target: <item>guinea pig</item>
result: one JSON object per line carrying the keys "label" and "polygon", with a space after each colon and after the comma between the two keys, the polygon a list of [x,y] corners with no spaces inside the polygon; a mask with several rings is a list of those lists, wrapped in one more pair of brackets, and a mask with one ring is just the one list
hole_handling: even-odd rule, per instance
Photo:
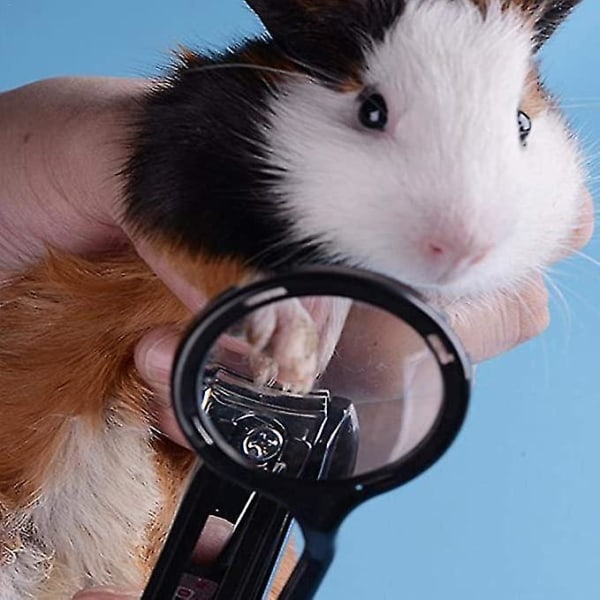
{"label": "guinea pig", "polygon": [[[165,257],[172,269],[211,298],[232,285],[301,265],[339,263],[373,270],[406,282],[437,304],[516,289],[556,258],[579,223],[587,194],[583,158],[555,103],[540,83],[536,53],[575,6],[578,0],[247,0],[269,33],[217,53],[182,51],[168,75],[152,85],[132,119],[129,159],[118,176],[123,180],[122,223]],[[133,348],[144,333],[162,324],[185,325],[192,315],[131,249],[112,256],[76,256],[50,251],[47,258],[0,287],[0,402],[3,410],[0,425],[0,600],[68,598],[81,587],[100,585],[143,585],[156,559],[194,457],[154,433],[147,410],[150,393],[134,369]],[[258,322],[251,337],[262,351],[269,337]],[[311,321],[305,306],[292,306],[291,317]],[[318,366],[310,364],[308,381]]]}

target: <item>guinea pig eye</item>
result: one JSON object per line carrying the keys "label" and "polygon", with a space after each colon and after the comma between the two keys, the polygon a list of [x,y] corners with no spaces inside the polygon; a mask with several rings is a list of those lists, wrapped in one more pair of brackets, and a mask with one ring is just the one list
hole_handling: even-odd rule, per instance
{"label": "guinea pig eye", "polygon": [[529,135],[532,129],[532,125],[531,118],[527,114],[522,111],[518,111],[518,118],[519,134],[521,143],[525,146]]}
{"label": "guinea pig eye", "polygon": [[377,130],[384,130],[387,124],[388,118],[388,111],[386,102],[382,95],[378,93],[373,93],[362,100],[359,112],[359,119],[362,125],[367,128]]}

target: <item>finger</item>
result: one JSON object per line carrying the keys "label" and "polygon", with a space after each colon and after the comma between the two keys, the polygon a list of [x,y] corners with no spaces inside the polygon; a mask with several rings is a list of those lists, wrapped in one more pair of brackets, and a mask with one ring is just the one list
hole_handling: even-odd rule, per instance
{"label": "finger", "polygon": [[546,329],[549,323],[548,293],[541,277],[536,277],[533,281],[513,294],[504,293],[498,294],[493,300],[481,301],[460,301],[448,307],[446,311],[452,325],[464,344],[471,359],[475,362],[487,360],[514,348],[540,334]]}
{"label": "finger", "polygon": [[164,254],[159,252],[146,240],[142,238],[134,240],[137,252],[152,269],[153,271],[169,288],[191,311],[197,312],[207,303],[208,299],[206,295],[199,289],[191,284],[173,268],[173,264]]}
{"label": "finger", "polygon": [[228,521],[222,518],[210,515],[192,556],[193,562],[200,564],[211,564],[217,559],[233,532],[234,526]]}
{"label": "finger", "polygon": [[586,190],[581,214],[579,222],[573,234],[572,240],[572,246],[574,250],[582,249],[591,239],[594,229],[594,204],[591,194]]}
{"label": "finger", "polygon": [[592,197],[587,190],[584,193],[583,201],[578,221],[569,238],[563,246],[561,246],[553,260],[558,261],[568,257],[585,246],[591,239],[593,234],[595,217],[594,212],[594,206]]}
{"label": "finger", "polygon": [[180,332],[172,327],[162,327],[152,331],[142,338],[136,347],[134,354],[135,365],[138,371],[153,392],[152,404],[150,408],[161,432],[180,445],[190,447],[178,424],[172,409],[172,405],[170,389],[170,377],[175,354],[180,338]]}

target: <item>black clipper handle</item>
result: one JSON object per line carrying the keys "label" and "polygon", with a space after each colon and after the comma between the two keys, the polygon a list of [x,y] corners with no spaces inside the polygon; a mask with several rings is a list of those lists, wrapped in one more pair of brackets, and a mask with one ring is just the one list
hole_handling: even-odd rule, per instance
{"label": "black clipper handle", "polygon": [[[222,479],[207,468],[203,467],[196,470],[181,503],[165,545],[141,600],[260,600],[267,590],[293,520],[287,509],[273,500]],[[272,389],[266,396],[263,387],[259,392],[251,381],[223,368],[217,368],[210,373],[203,405],[219,432],[251,467],[273,472],[274,477],[280,476],[313,479],[345,477],[352,474],[358,450],[358,430],[356,414],[351,403],[341,398],[331,397],[327,391],[318,391],[303,397]],[[232,536],[215,563],[209,567],[194,565],[189,559],[210,514],[225,518],[236,524]]]}

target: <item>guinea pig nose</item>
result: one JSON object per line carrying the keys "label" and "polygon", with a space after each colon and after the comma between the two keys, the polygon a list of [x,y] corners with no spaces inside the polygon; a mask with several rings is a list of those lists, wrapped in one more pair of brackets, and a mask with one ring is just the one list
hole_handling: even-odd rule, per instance
{"label": "guinea pig nose", "polygon": [[436,256],[440,256],[446,253],[446,248],[441,244],[437,242],[429,242],[428,248],[433,255]]}
{"label": "guinea pig nose", "polygon": [[465,239],[449,240],[448,239],[429,239],[426,243],[426,254],[430,260],[436,263],[442,262],[448,264],[460,265],[464,267],[472,266],[481,262],[488,255],[492,248],[492,244],[483,244]]}

